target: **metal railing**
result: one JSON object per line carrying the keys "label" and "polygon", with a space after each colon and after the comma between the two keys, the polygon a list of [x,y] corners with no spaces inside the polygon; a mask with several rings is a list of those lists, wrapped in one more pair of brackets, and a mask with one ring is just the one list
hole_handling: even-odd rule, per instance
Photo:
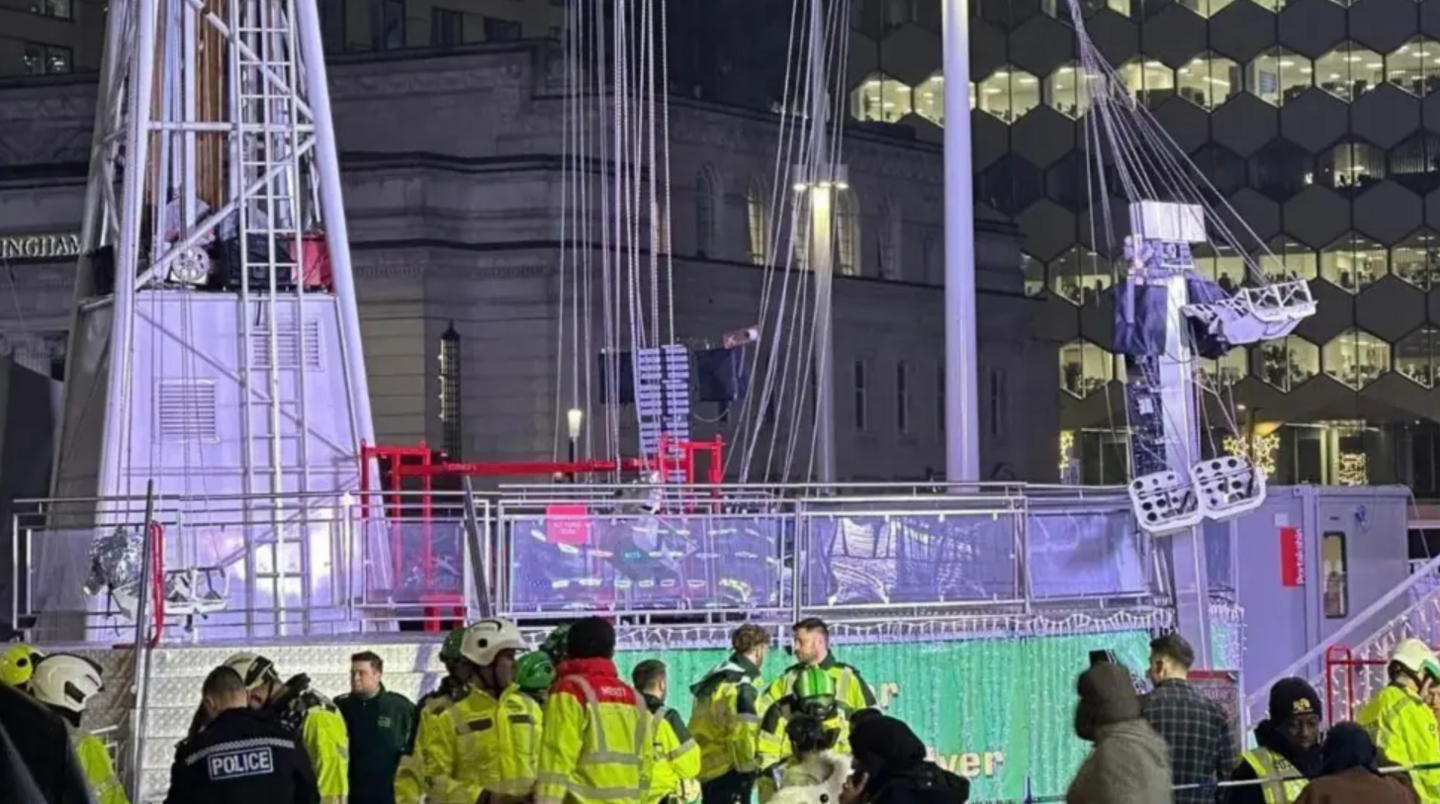
{"label": "metal railing", "polygon": [[[73,578],[88,571],[86,556],[95,537],[152,520],[164,528],[167,640],[197,639],[199,635],[245,638],[335,634],[469,618],[484,610],[527,621],[554,619],[575,611],[601,611],[623,620],[717,622],[735,618],[789,621],[807,612],[857,616],[960,614],[979,611],[1024,614],[1040,609],[1165,604],[1149,543],[1133,527],[1124,490],[1005,484],[935,484],[619,486],[560,484],[506,487],[493,494],[428,491],[155,498],[150,518],[140,498],[22,501],[12,521],[15,595],[11,616],[40,634],[94,642],[125,638],[134,624],[110,599],[82,597]],[[187,594],[225,601],[198,612]]]}

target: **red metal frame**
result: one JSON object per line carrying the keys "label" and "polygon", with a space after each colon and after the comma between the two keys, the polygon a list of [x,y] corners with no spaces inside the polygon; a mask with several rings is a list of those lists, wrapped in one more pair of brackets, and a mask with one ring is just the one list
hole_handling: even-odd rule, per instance
{"label": "red metal frame", "polygon": [[[1370,667],[1385,667],[1389,661],[1374,659],[1356,659],[1350,648],[1342,645],[1334,645],[1326,650],[1324,680],[1326,703],[1326,720],[1331,723],[1353,719],[1355,702],[1355,678],[1357,668]],[[1341,716],[1339,703],[1337,700],[1333,670],[1340,667],[1345,668],[1344,687],[1344,700],[1348,702],[1347,711]]]}
{"label": "red metal frame", "polygon": [[[402,543],[399,519],[402,511],[401,482],[408,477],[420,478],[422,518],[424,524],[421,601],[424,606],[424,627],[426,631],[439,631],[441,610],[450,608],[456,619],[464,619],[463,596],[450,593],[429,592],[433,571],[432,536],[431,532],[433,479],[437,477],[483,477],[533,475],[551,476],[644,471],[648,465],[647,461],[637,458],[518,462],[469,462],[433,461],[433,451],[423,442],[413,447],[370,446],[361,441],[360,449],[360,501],[362,522],[370,518],[370,494],[379,494],[382,501],[388,496],[388,511],[391,522],[391,542],[392,564],[397,574],[402,566]],[[667,476],[666,469],[678,467],[668,462],[666,456],[679,451],[678,468],[683,470],[685,484],[695,484],[695,463],[698,453],[708,454],[707,483],[717,485],[723,482],[725,441],[718,434],[711,441],[681,441],[662,434],[659,452],[655,460],[662,479]],[[372,458],[384,477],[387,472],[393,480],[391,489],[372,490],[369,485]]]}

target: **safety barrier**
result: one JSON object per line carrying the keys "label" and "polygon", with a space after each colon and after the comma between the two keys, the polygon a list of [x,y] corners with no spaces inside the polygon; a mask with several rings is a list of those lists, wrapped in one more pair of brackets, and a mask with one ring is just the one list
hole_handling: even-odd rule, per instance
{"label": "safety barrier", "polygon": [[[1161,604],[1149,543],[1133,527],[1123,491],[1001,484],[957,487],[868,484],[853,486],[618,486],[557,484],[506,488],[495,494],[424,491],[155,498],[153,519],[146,520],[141,499],[35,500],[12,521],[13,618],[37,633],[90,642],[124,639],[134,616],[116,587],[90,599],[77,590],[97,559],[116,574],[134,570],[126,550],[150,520],[163,530],[164,554],[148,584],[164,586],[154,613],[170,639],[221,638],[323,635],[398,628],[405,621],[433,628],[487,609],[522,620],[545,620],[576,611],[603,612],[635,623],[660,614],[711,623],[738,616],[783,623],[805,612],[835,615],[933,614]],[[90,555],[102,539],[112,554]]]}

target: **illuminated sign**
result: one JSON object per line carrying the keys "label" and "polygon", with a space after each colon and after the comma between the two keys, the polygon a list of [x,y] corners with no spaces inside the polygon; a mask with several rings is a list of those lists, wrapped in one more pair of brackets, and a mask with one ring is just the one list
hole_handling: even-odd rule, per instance
{"label": "illuminated sign", "polygon": [[74,258],[80,255],[80,235],[70,234],[0,235],[0,259],[11,260],[28,260]]}

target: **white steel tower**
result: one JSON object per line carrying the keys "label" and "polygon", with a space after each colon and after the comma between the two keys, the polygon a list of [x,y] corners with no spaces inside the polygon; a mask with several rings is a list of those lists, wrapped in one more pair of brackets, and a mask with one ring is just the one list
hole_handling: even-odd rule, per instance
{"label": "white steel tower", "polygon": [[[374,440],[316,0],[111,0],[93,136],[54,492],[57,498],[111,498],[142,495],[152,479],[157,493],[179,500],[166,516],[189,534],[167,534],[167,566],[222,566],[231,578],[231,609],[274,612],[274,630],[283,630],[287,607],[309,612],[316,583],[335,556],[315,556],[317,510],[358,486],[360,442]],[[102,502],[94,522],[137,521]]]}

